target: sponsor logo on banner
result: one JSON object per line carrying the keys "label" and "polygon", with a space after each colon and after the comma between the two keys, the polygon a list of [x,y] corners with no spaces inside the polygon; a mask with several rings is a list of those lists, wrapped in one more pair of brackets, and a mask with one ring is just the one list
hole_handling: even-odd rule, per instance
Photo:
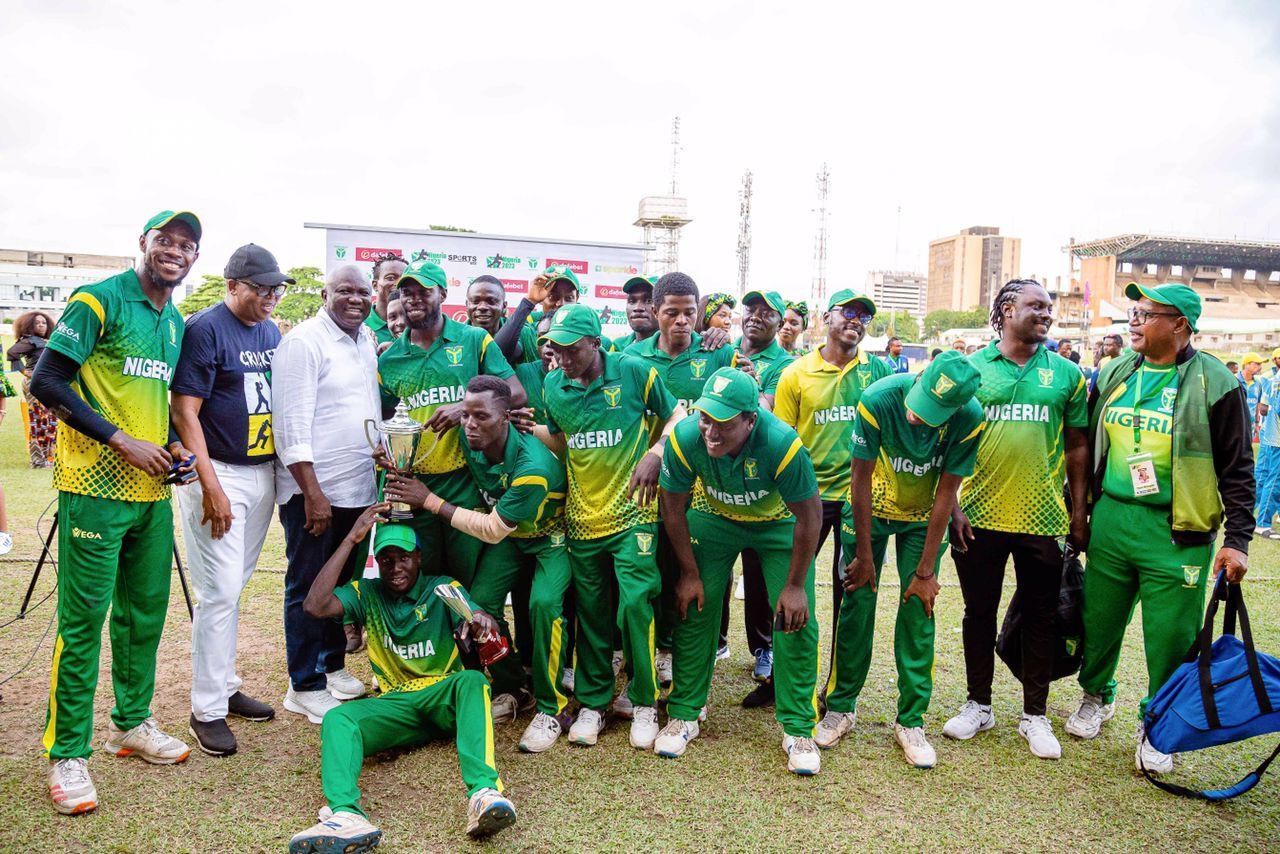
{"label": "sponsor logo on banner", "polygon": [[639,273],[639,269],[632,265],[604,265],[596,264],[594,267],[594,272],[599,273],[610,273],[634,275]]}
{"label": "sponsor logo on banner", "polygon": [[447,259],[450,263],[463,264],[467,264],[473,266],[477,264],[477,256],[472,255],[454,254],[448,254]]}
{"label": "sponsor logo on banner", "polygon": [[519,268],[523,260],[518,256],[509,256],[498,253],[493,254],[495,255],[485,256],[485,268],[494,269],[510,270]]}
{"label": "sponsor logo on banner", "polygon": [[529,281],[525,280],[498,278],[507,294],[524,294],[528,292]]}
{"label": "sponsor logo on banner", "polygon": [[566,267],[573,271],[576,275],[585,275],[589,270],[589,266],[586,261],[554,258],[546,258],[546,266]]}
{"label": "sponsor logo on banner", "polygon": [[338,245],[334,247],[335,257],[340,260],[346,259],[348,250],[349,249],[345,246]]}
{"label": "sponsor logo on banner", "polygon": [[444,314],[454,320],[461,323],[467,323],[467,316],[465,306],[461,305],[446,305],[441,308]]}
{"label": "sponsor logo on banner", "polygon": [[416,250],[411,257],[411,263],[418,263],[422,261],[428,261],[437,265],[441,265],[447,258],[447,253],[434,251],[430,251],[424,248]]}
{"label": "sponsor logo on banner", "polygon": [[392,255],[398,258],[403,258],[402,253],[399,249],[389,248],[379,248],[357,247],[355,251],[355,260],[362,262],[371,262],[379,260],[382,256]]}
{"label": "sponsor logo on banner", "polygon": [[613,285],[595,285],[595,295],[600,298],[617,299],[626,299],[626,295],[621,286]]}

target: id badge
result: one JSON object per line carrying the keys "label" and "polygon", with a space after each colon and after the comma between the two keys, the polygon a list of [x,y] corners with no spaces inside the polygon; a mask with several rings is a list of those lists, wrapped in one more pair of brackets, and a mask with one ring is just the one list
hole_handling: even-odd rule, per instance
{"label": "id badge", "polygon": [[1159,493],[1160,489],[1155,471],[1152,452],[1130,454],[1126,459],[1135,496],[1140,497]]}

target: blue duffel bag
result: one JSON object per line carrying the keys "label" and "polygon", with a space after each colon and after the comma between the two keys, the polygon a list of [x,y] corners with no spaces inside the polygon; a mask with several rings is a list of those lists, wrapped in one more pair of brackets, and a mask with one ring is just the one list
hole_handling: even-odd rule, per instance
{"label": "blue duffel bag", "polygon": [[[1280,659],[1255,651],[1249,620],[1239,584],[1227,584],[1223,572],[1215,585],[1201,632],[1186,659],[1150,701],[1144,718],[1145,738],[1162,754],[1182,753],[1239,741],[1280,730]],[[1279,744],[1267,759],[1232,787],[1214,790],[1196,790],[1162,781],[1143,768],[1144,776],[1158,788],[1181,796],[1221,802],[1254,788],[1280,751]],[[1215,619],[1219,603],[1226,601],[1223,635],[1214,642]],[[1243,640],[1234,634],[1238,617]]]}

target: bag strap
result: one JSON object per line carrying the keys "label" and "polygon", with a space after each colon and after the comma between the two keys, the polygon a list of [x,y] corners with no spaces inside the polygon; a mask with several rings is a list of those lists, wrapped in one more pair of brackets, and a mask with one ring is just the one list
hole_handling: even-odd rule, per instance
{"label": "bag strap", "polygon": [[1212,648],[1218,603],[1229,596],[1224,572],[1219,574],[1207,609],[1203,626],[1188,657],[1195,653],[1197,661],[1198,678],[1202,702],[1208,724],[1211,729],[1219,729],[1221,725],[1217,709],[1210,666],[1212,659]]}
{"label": "bag strap", "polygon": [[1172,794],[1193,799],[1215,802],[1225,801],[1247,792],[1256,786],[1271,763],[1280,753],[1280,742],[1263,762],[1234,785],[1223,789],[1205,790],[1198,790],[1159,780],[1155,775],[1143,766],[1142,771],[1145,778],[1156,787]]}
{"label": "bag strap", "polygon": [[1248,671],[1261,715],[1270,714],[1273,710],[1261,673],[1252,636],[1250,624],[1240,584],[1228,584],[1228,620],[1238,611]]}

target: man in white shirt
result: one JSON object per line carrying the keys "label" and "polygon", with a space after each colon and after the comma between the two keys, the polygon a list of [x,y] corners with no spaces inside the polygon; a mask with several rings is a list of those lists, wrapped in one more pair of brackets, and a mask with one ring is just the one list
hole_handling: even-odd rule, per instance
{"label": "man in white shirt", "polygon": [[[315,578],[361,514],[376,498],[374,466],[365,435],[365,420],[380,418],[376,348],[372,333],[363,325],[371,309],[372,285],[359,268],[349,265],[336,269],[326,281],[321,312],[295,328],[280,344],[272,363],[273,419],[278,460],[276,491],[286,537],[285,642],[291,683],[283,704],[287,711],[305,715],[315,724],[340,701],[364,695],[366,687],[345,670],[345,636],[339,623],[307,617],[301,606]],[[366,549],[355,550],[339,581],[344,584],[365,561]]]}

